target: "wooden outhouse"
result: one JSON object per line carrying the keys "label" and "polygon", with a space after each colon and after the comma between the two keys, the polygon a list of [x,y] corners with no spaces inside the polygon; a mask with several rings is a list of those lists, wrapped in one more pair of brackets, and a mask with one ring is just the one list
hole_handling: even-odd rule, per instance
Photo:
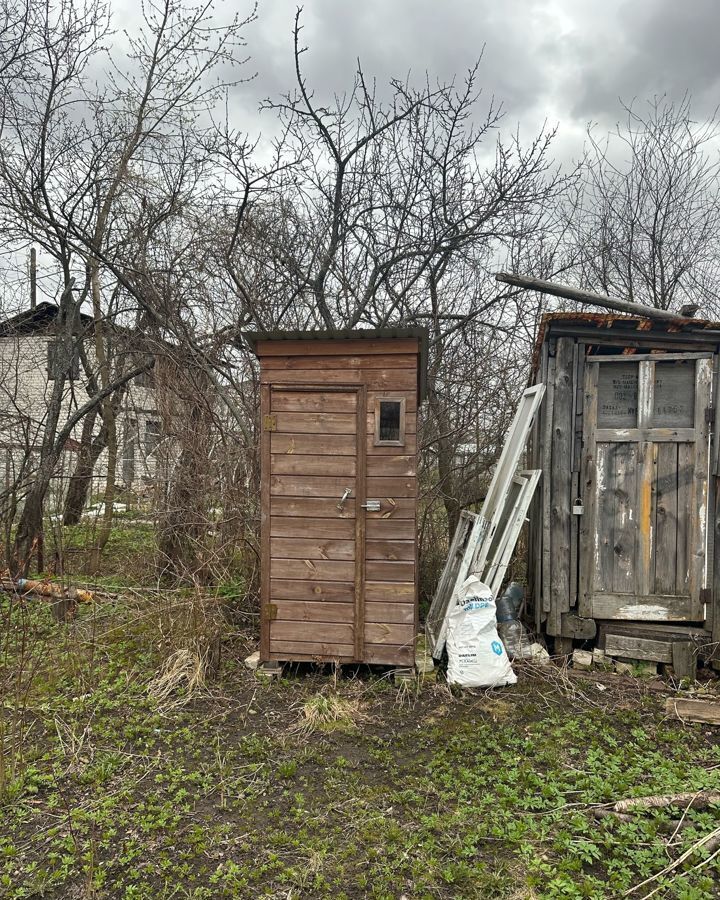
{"label": "wooden outhouse", "polygon": [[720,324],[693,320],[660,321],[619,315],[557,313],[544,316],[534,358],[534,381],[546,383],[547,393],[531,435],[528,465],[544,470],[531,515],[529,542],[529,584],[537,629],[555,637],[559,649],[569,651],[572,640],[612,640],[620,649],[616,655],[669,662],[672,642],[688,638],[707,643],[720,640],[720,517],[718,513],[718,446],[716,420]]}
{"label": "wooden outhouse", "polygon": [[416,428],[418,403],[423,399],[428,335],[422,329],[382,329],[335,332],[279,332],[245,335],[260,362],[261,409],[261,660],[361,662],[408,666],[414,664],[414,641],[417,628],[417,451]]}

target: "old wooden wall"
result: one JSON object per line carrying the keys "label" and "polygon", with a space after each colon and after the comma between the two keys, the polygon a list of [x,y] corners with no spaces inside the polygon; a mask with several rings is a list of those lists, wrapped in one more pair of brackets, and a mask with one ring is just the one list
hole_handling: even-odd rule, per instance
{"label": "old wooden wall", "polygon": [[[587,505],[587,497],[581,480],[593,476],[583,471],[583,435],[584,413],[596,400],[596,391],[584,391],[586,354],[628,353],[631,361],[634,353],[714,353],[713,406],[718,405],[717,342],[699,330],[691,335],[672,331],[652,332],[647,323],[628,324],[622,334],[610,330],[616,319],[592,328],[576,318],[547,326],[543,342],[537,347],[534,381],[546,383],[547,395],[533,429],[528,450],[528,466],[543,468],[543,479],[531,510],[529,531],[528,582],[536,629],[556,638],[558,649],[568,650],[573,639],[592,639],[596,635],[597,623],[579,601],[584,566],[593,566],[596,562],[582,548],[589,545],[589,530],[596,525],[590,517],[572,515],[573,500],[580,496]],[[707,570],[709,590],[705,592],[707,615],[705,629],[712,632],[714,641],[720,641],[720,607],[715,598],[720,596],[720,499],[719,495],[720,457],[714,424],[712,430],[708,507],[710,511]],[[657,456],[660,463],[668,456],[669,450],[659,445]],[[698,417],[694,427],[708,437]],[[701,484],[704,473],[697,473]],[[586,357],[595,360],[603,356]]]}

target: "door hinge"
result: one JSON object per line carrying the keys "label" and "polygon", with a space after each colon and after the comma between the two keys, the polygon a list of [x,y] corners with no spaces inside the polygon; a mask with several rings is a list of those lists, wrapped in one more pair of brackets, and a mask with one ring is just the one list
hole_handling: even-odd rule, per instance
{"label": "door hinge", "polygon": [[278,608],[276,604],[270,603],[265,606],[265,620],[272,621],[277,619],[278,612]]}
{"label": "door hinge", "polygon": [[711,589],[707,587],[700,589],[699,596],[700,601],[704,604],[708,604],[712,602],[712,593]]}
{"label": "door hinge", "polygon": [[705,422],[709,424],[715,424],[715,407],[708,407],[705,411]]}
{"label": "door hinge", "polygon": [[277,423],[275,415],[265,415],[263,419],[263,431],[273,432],[277,430]]}

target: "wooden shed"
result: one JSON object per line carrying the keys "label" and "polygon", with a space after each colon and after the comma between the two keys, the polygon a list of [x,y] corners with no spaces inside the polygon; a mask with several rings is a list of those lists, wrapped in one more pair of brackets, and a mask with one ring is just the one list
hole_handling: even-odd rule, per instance
{"label": "wooden shed", "polygon": [[245,335],[260,361],[261,407],[261,660],[359,662],[409,666],[414,664],[414,642],[417,629],[417,451],[416,428],[418,404],[424,396],[428,334],[422,329],[382,329],[335,332],[281,332]]}
{"label": "wooden shed", "polygon": [[537,628],[556,638],[556,649],[568,652],[574,640],[614,641],[626,657],[671,661],[671,643],[684,638],[720,642],[720,517],[718,513],[718,442],[714,423],[717,401],[720,324],[693,320],[660,321],[620,315],[555,313],[544,317],[536,349],[533,378],[547,385],[546,398],[532,431],[528,465],[544,470],[531,515],[529,542],[529,580]]}

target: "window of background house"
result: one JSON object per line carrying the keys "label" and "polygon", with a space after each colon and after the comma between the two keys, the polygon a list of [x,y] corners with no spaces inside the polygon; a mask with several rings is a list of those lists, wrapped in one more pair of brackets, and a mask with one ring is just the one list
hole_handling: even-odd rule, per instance
{"label": "window of background house", "polygon": [[390,445],[403,446],[405,442],[405,399],[377,398],[375,412],[375,445]]}
{"label": "window of background house", "polygon": [[148,457],[156,451],[161,439],[161,431],[160,422],[155,420],[146,420],[145,425],[145,452]]}
{"label": "window of background house", "polygon": [[[62,374],[63,357],[62,350],[57,341],[52,340],[47,343],[47,375],[49,380],[54,380],[58,374]],[[75,380],[79,378],[80,374],[80,360],[78,347],[74,347],[73,350],[72,362],[66,376],[71,380]]]}

